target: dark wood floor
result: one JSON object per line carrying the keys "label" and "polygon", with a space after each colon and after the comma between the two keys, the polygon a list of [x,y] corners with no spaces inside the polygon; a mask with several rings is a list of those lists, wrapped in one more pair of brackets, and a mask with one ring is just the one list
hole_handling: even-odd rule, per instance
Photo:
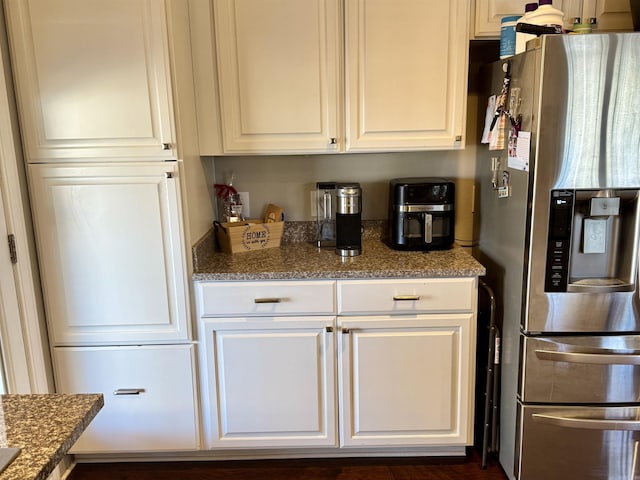
{"label": "dark wood floor", "polygon": [[244,461],[127,463],[104,464],[80,463],[75,468],[67,480],[170,480],[326,480],[505,480],[506,476],[495,461],[490,462],[486,469],[481,469],[481,460],[477,452],[473,451],[465,458],[434,458],[430,457],[392,458],[325,459]]}

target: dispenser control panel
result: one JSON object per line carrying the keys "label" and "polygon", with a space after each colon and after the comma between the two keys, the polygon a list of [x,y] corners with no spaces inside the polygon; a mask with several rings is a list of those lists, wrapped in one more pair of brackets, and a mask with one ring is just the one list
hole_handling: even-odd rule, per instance
{"label": "dispenser control panel", "polygon": [[566,292],[567,288],[569,269],[569,261],[571,242],[571,232],[574,204],[574,190],[552,190],[550,204],[548,237],[545,282],[545,292]]}

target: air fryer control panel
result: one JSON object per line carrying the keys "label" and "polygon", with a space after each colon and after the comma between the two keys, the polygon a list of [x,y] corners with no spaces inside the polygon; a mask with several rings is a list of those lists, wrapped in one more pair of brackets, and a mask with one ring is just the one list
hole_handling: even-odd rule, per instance
{"label": "air fryer control panel", "polygon": [[545,283],[545,292],[566,292],[568,280],[572,222],[574,205],[574,190],[553,190],[551,193],[549,219]]}

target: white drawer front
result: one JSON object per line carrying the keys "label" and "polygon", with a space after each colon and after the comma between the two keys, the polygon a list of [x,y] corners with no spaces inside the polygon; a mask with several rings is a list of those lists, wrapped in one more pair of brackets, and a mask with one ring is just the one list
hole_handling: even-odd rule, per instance
{"label": "white drawer front", "polygon": [[238,315],[253,316],[293,315],[304,314],[335,314],[335,282],[331,281],[249,282],[242,282],[199,282],[196,286],[198,297],[198,313],[202,317]]}
{"label": "white drawer front", "polygon": [[199,447],[199,430],[196,403],[196,385],[194,375],[194,361],[195,354],[193,345],[169,345],[165,346],[93,347],[59,347],[53,349],[57,391],[61,393],[103,393],[105,405],[74,446],[71,453],[96,453],[194,450]]}
{"label": "white drawer front", "polygon": [[474,311],[477,297],[476,287],[477,278],[457,278],[396,280],[346,280],[338,282],[338,314],[406,314],[453,311],[457,312]]}

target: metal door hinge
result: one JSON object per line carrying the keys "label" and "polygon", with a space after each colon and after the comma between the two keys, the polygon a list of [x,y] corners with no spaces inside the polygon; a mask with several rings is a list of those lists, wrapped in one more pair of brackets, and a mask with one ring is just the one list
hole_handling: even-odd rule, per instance
{"label": "metal door hinge", "polygon": [[11,263],[16,264],[17,262],[17,252],[15,242],[15,238],[14,234],[9,234],[8,237],[8,241],[10,257]]}

